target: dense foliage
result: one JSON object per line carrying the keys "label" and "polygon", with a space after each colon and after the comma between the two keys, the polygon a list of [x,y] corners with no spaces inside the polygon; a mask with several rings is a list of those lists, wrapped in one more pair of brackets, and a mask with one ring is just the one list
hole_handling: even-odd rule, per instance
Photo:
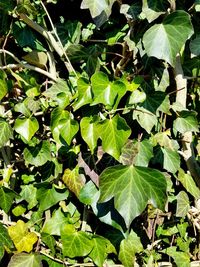
{"label": "dense foliage", "polygon": [[200,258],[200,169],[199,165],[200,147],[199,133],[200,63],[200,0],[191,1],[177,0],[137,0],[133,1],[109,0],[15,0],[0,0],[0,141],[1,163],[0,198],[0,265],[12,267],[111,266],[171,266],[186,267],[197,263]]}

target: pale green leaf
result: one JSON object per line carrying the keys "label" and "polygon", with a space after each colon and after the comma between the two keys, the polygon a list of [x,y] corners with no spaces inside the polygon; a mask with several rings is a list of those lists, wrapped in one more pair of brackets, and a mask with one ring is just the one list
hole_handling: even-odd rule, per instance
{"label": "pale green leaf", "polygon": [[16,119],[14,127],[15,131],[21,135],[24,139],[29,142],[34,135],[38,130],[39,128],[39,124],[36,118],[32,117],[33,118],[23,118],[25,119],[18,118]]}
{"label": "pale green leaf", "polygon": [[0,187],[0,205],[1,209],[2,209],[7,213],[8,213],[13,203],[14,198],[17,197],[17,194],[13,191],[8,188],[4,187]]}
{"label": "pale green leaf", "polygon": [[8,87],[6,81],[1,79],[0,80],[0,100],[2,100],[5,95],[6,95],[8,91]]}
{"label": "pale green leaf", "polygon": [[41,237],[42,241],[43,242],[48,246],[51,251],[51,252],[54,256],[56,251],[55,250],[56,242],[55,238],[51,235],[50,234],[42,233]]}
{"label": "pale green leaf", "polygon": [[133,115],[133,119],[138,121],[137,122],[141,125],[140,126],[143,128],[149,133],[150,133],[152,129],[157,123],[157,119],[156,115],[146,109],[141,107],[137,107],[137,110],[134,110]]}
{"label": "pale green leaf", "polygon": [[99,123],[99,134],[102,140],[102,144],[103,148],[104,151],[112,156],[116,159],[119,160],[120,154],[121,154],[121,150],[123,146],[126,142],[131,133],[131,131],[129,127],[124,119],[118,115],[117,115],[112,118],[104,120],[103,122]]}
{"label": "pale green leaf", "polygon": [[100,176],[100,198],[99,202],[104,202],[109,200],[114,197],[114,203],[115,207],[124,219],[126,223],[127,227],[129,227],[133,219],[142,213],[146,206],[149,199],[157,208],[164,210],[166,199],[166,191],[167,185],[166,180],[163,174],[156,170],[144,167],[124,166],[118,165],[113,167],[110,167],[104,170]]}
{"label": "pale green leaf", "polygon": [[79,173],[79,167],[75,167],[73,170],[67,169],[64,172],[62,179],[69,190],[71,190],[78,198],[81,189],[84,185],[85,183],[85,179],[84,175]]}
{"label": "pale green leaf", "polygon": [[38,267],[42,267],[41,259],[39,255],[37,254],[32,254],[21,253],[13,255],[8,265],[8,267]]}
{"label": "pale green leaf", "polygon": [[99,197],[99,192],[95,184],[91,181],[88,182],[81,188],[79,196],[79,200],[83,203],[87,205],[94,205],[97,201]]}
{"label": "pale green leaf", "polygon": [[181,50],[182,46],[185,44],[186,40],[190,38],[193,33],[193,27],[190,18],[189,14],[184,11],[180,10],[172,13],[167,16],[163,21],[163,23],[153,25],[150,29],[145,32],[143,39],[144,46],[148,56],[152,56],[161,59],[165,60],[173,66],[175,66],[175,61],[177,53]]}
{"label": "pale green leaf", "polygon": [[95,235],[95,236],[92,237],[93,247],[93,248],[89,255],[88,256],[92,259],[95,264],[96,265],[100,267],[104,265],[103,264],[106,258],[107,254],[107,243],[108,243],[106,239],[100,236]]}
{"label": "pale green leaf", "polygon": [[174,121],[173,125],[175,130],[181,133],[184,133],[189,131],[198,132],[198,121],[196,115],[197,115],[196,112],[184,110],[179,113],[179,117]]}
{"label": "pale green leaf", "polygon": [[167,254],[171,257],[172,257],[175,262],[177,266],[178,267],[190,267],[190,255],[188,253],[184,252],[176,251],[176,247],[172,247],[174,246],[168,248],[165,250],[161,252],[163,252]]}
{"label": "pale green leaf", "polygon": [[48,59],[46,54],[45,52],[33,50],[33,51],[30,52],[24,56],[23,55],[23,59],[32,65],[39,66],[37,67],[44,68],[46,66],[47,62]]}
{"label": "pale green leaf", "polygon": [[51,161],[51,156],[50,145],[49,141],[43,141],[34,147],[26,147],[23,152],[26,165],[30,164],[38,167],[44,165],[47,161]]}
{"label": "pale green leaf", "polygon": [[177,171],[180,167],[180,157],[177,151],[172,150],[166,147],[165,148],[161,148],[162,151],[164,156],[163,168],[172,173],[178,172]]}
{"label": "pale green leaf", "polygon": [[104,11],[106,10],[108,14],[109,16],[111,12],[112,4],[116,1],[114,0],[108,0],[110,1],[104,0],[92,0],[94,1],[87,0],[83,0],[81,4],[81,8],[84,9],[89,9],[91,14],[92,18],[94,18],[98,16]]}
{"label": "pale green leaf", "polygon": [[179,217],[184,218],[187,214],[190,208],[190,204],[188,194],[183,191],[179,192],[179,193],[176,198],[177,200],[176,216]]}
{"label": "pale green leaf", "polygon": [[91,103],[92,103],[92,95],[91,86],[87,80],[83,78],[79,78],[81,79],[78,79],[77,84],[78,96],[76,100],[73,104],[74,111],[75,111],[84,105]]}
{"label": "pale green leaf", "polygon": [[97,121],[98,123],[98,117],[83,117],[80,123],[81,135],[84,141],[86,142],[90,149],[92,154],[94,153],[94,149],[95,149],[97,145],[97,141],[99,137],[98,126]]}
{"label": "pale green leaf", "polygon": [[22,189],[20,193],[20,195],[26,202],[27,200],[28,205],[28,209],[31,209],[36,206],[38,202],[37,203],[36,194],[37,190],[34,186],[33,184],[28,184],[30,185],[22,185],[21,188]]}
{"label": "pale green leaf", "polygon": [[163,5],[163,1],[161,0],[143,0],[142,12],[143,12],[145,16],[149,23],[150,23],[159,17],[160,15],[165,13],[166,12],[164,7]]}
{"label": "pale green leaf", "polygon": [[122,241],[120,244],[119,258],[122,263],[125,267],[130,267],[134,266],[135,258],[135,254],[143,251],[143,247],[139,237],[138,237],[136,233],[131,230],[131,231],[127,238],[123,240]]}
{"label": "pale green leaf", "polygon": [[60,232],[62,227],[66,224],[68,224],[69,219],[63,214],[60,208],[56,210],[55,211],[51,218],[46,221],[42,230],[43,233],[46,233],[50,235],[55,235],[60,236]]}
{"label": "pale green leaf", "polygon": [[70,89],[66,81],[62,79],[58,79],[58,81],[52,85],[49,89],[48,89],[42,94],[45,95],[47,97],[52,98],[50,99],[56,100],[58,95],[61,93],[65,93],[66,97],[70,97],[71,95]]}
{"label": "pale green leaf", "polygon": [[71,258],[78,257],[83,257],[89,254],[92,250],[94,246],[93,242],[90,235],[88,233],[81,231],[78,232],[74,231],[72,232],[68,230],[68,225],[61,230],[61,237],[63,248],[63,255]]}
{"label": "pale green leaf", "polygon": [[13,138],[13,131],[10,125],[9,124],[9,123],[2,119],[0,119],[0,147],[5,146],[6,144],[10,138]]}
{"label": "pale green leaf", "polygon": [[200,197],[200,190],[196,185],[196,184],[193,179],[192,176],[187,173],[184,172],[184,170],[180,169],[178,175],[177,179],[179,180],[184,187],[194,198],[199,199]]}
{"label": "pale green leaf", "polygon": [[32,232],[29,232],[27,225],[21,220],[18,220],[16,225],[10,226],[8,227],[8,231],[9,235],[14,243],[15,246],[18,252],[29,252],[33,249],[33,245],[37,242],[38,238],[36,234]]}

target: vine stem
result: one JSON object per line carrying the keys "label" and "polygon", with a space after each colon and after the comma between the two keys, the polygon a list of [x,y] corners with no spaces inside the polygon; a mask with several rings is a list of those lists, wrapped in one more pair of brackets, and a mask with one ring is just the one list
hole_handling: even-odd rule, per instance
{"label": "vine stem", "polygon": [[40,68],[27,63],[25,63],[19,60],[14,54],[9,51],[4,49],[0,49],[0,53],[6,54],[12,57],[18,64],[8,64],[4,66],[0,66],[0,69],[5,70],[3,69],[7,69],[20,68],[21,67],[35,71],[43,75],[44,75],[52,80],[56,82],[57,80],[56,76]]}

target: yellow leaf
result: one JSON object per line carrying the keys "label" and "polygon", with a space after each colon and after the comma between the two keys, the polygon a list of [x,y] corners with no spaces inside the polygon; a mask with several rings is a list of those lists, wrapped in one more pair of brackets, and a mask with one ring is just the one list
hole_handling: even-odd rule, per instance
{"label": "yellow leaf", "polygon": [[38,238],[36,234],[32,232],[29,232],[27,225],[21,220],[18,220],[16,225],[8,227],[8,232],[17,250],[17,252],[22,252],[22,251],[26,252],[30,252],[32,249],[34,244],[37,242]]}

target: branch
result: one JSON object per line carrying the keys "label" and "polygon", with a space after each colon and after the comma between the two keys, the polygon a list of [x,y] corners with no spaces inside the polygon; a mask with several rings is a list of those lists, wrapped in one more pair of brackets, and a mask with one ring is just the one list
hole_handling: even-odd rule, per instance
{"label": "branch", "polygon": [[[197,162],[195,158],[195,155],[193,147],[192,132],[191,131],[184,133],[182,136],[182,150],[187,167],[198,187],[200,188],[200,167]],[[184,75],[181,63],[180,55],[178,54],[176,59],[175,74],[175,78],[177,87],[176,102],[179,102],[186,110],[187,92],[187,80],[184,76]]]}

